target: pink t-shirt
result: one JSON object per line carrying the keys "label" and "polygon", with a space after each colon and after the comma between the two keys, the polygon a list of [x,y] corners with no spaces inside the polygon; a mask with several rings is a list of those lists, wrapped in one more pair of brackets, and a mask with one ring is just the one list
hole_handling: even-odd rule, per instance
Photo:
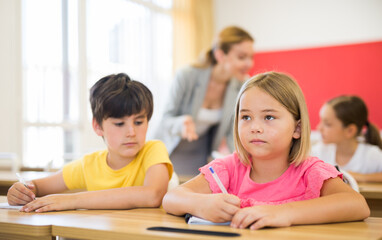
{"label": "pink t-shirt", "polygon": [[213,193],[222,193],[207,167],[212,166],[214,170],[229,193],[235,195],[241,199],[241,208],[258,205],[275,205],[295,201],[307,200],[320,197],[320,191],[324,181],[330,178],[335,178],[338,176],[342,178],[342,174],[335,169],[332,165],[326,163],[315,157],[309,157],[297,167],[292,164],[289,167],[280,177],[270,182],[259,184],[250,179],[250,174],[251,166],[246,166],[240,162],[239,157],[235,153],[220,159],[216,159],[208,164],[200,168],[200,172],[204,174],[205,178],[209,183],[210,188]]}

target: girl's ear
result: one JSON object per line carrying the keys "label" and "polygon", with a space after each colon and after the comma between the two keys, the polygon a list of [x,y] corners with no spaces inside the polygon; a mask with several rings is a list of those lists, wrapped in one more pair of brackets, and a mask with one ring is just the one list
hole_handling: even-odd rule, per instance
{"label": "girl's ear", "polygon": [[357,136],[357,130],[358,130],[356,125],[354,124],[350,124],[346,127],[345,128],[345,134],[347,138],[353,138]]}
{"label": "girl's ear", "polygon": [[294,139],[299,139],[301,136],[301,120],[298,120],[296,124],[294,132],[292,136]]}
{"label": "girl's ear", "polygon": [[225,57],[225,53],[220,48],[216,48],[213,52],[215,58],[218,63],[222,61],[223,61],[224,57]]}
{"label": "girl's ear", "polygon": [[97,119],[93,118],[92,123],[93,128],[95,132],[97,135],[102,137],[103,136],[103,132],[102,128],[96,120]]}

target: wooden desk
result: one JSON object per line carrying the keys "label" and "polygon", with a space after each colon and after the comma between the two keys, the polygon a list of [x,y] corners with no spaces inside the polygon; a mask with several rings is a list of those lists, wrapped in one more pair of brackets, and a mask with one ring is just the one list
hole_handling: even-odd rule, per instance
{"label": "wooden desk", "polygon": [[360,183],[359,186],[360,192],[365,198],[371,210],[371,216],[374,217],[382,217],[382,183]]}
{"label": "wooden desk", "polygon": [[164,232],[148,231],[147,227],[161,226],[202,230],[206,230],[241,233],[241,237],[235,237],[232,239],[275,239],[292,239],[296,240],[303,239],[331,239],[335,240],[342,239],[377,239],[382,238],[382,219],[378,218],[370,218],[365,221],[345,223],[316,225],[296,226],[285,228],[261,229],[263,230],[253,231],[246,229],[234,229],[227,226],[215,226],[187,225],[182,217],[177,217],[166,214],[160,209],[136,209],[125,211],[114,211],[90,214],[88,218],[80,220],[75,220],[61,224],[55,224],[52,228],[52,234],[59,236],[71,238],[90,239],[98,240],[105,239],[208,239],[221,239],[222,237]]}
{"label": "wooden desk", "polygon": [[[283,228],[261,229],[263,230],[253,231],[246,229],[233,229],[227,226],[215,226],[189,225],[184,222],[184,218],[174,216],[167,214],[161,209],[106,210],[86,210],[68,211],[44,213],[23,213],[16,210],[0,209],[0,239],[52,239],[52,236],[59,236],[68,238],[101,240],[108,239],[204,239],[222,239],[219,237],[199,235],[151,231],[147,230],[148,227],[159,226],[204,230],[206,230],[241,233],[241,237],[235,237],[232,239],[265,239],[269,240],[278,239],[321,239],[337,240],[366,239],[382,239],[382,218],[369,218],[364,221],[344,223],[298,226]],[[0,202],[6,201],[6,197],[0,197]]]}
{"label": "wooden desk", "polygon": [[[8,191],[8,190],[14,183],[18,181],[18,180],[14,172],[8,171],[0,171],[0,195],[6,195]],[[50,175],[54,173],[55,172],[42,172],[30,171],[26,171],[24,172],[20,172],[21,176],[27,181],[29,181],[35,179],[42,178]]]}

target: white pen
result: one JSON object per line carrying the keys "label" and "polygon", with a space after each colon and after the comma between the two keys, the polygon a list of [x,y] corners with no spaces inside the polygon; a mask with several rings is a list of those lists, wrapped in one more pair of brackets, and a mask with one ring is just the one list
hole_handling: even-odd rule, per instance
{"label": "white pen", "polygon": [[209,168],[209,169],[211,172],[214,179],[222,192],[223,193],[228,193],[224,186],[215,172],[212,167],[211,165]]}
{"label": "white pen", "polygon": [[[16,175],[20,183],[22,183],[26,188],[30,189],[27,184],[23,177],[18,173],[16,173]],[[35,197],[34,200],[36,199]]]}
{"label": "white pen", "polygon": [[27,184],[22,176],[18,173],[16,173],[16,175],[18,179],[18,181],[24,185],[24,186],[28,188]]}

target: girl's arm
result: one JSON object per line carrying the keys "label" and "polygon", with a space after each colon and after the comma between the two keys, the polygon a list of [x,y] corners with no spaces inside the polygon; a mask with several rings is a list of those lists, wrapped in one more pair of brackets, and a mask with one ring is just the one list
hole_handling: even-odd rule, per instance
{"label": "girl's arm", "polygon": [[364,174],[353,172],[348,171],[350,175],[351,174],[354,177],[357,182],[382,182],[382,172],[369,174]]}
{"label": "girl's arm", "polygon": [[321,189],[321,197],[307,201],[295,202],[289,204],[291,208],[297,210],[293,215],[292,224],[309,224],[320,223],[339,222],[361,220],[367,218],[370,214],[370,210],[363,196],[352,189],[338,177],[333,179],[329,179],[325,181]]}
{"label": "girl's arm", "polygon": [[329,179],[325,181],[321,189],[321,197],[309,200],[292,202],[280,205],[268,205],[258,206],[241,209],[233,218],[231,226],[241,228],[249,227],[252,229],[258,229],[268,226],[277,227],[281,227],[304,224],[318,224],[334,222],[342,222],[347,221],[362,220],[366,218],[370,215],[370,210],[363,196],[353,190],[338,177],[333,179]]}
{"label": "girl's arm", "polygon": [[74,209],[129,209],[139,207],[159,207],[163,197],[167,190],[169,180],[169,176],[167,166],[164,164],[157,164],[152,166],[147,170],[145,180],[143,186],[125,187],[105,190],[81,192],[77,193],[49,195],[38,199],[24,206],[21,210],[28,212],[32,211],[41,212]]}
{"label": "girl's arm", "polygon": [[163,200],[163,208],[169,213],[176,215],[183,215],[187,213],[215,222],[223,222],[230,221],[235,213],[240,209],[240,199],[234,195],[228,194],[212,194],[207,181],[201,173],[199,175],[182,185],[177,187],[166,194]]}

